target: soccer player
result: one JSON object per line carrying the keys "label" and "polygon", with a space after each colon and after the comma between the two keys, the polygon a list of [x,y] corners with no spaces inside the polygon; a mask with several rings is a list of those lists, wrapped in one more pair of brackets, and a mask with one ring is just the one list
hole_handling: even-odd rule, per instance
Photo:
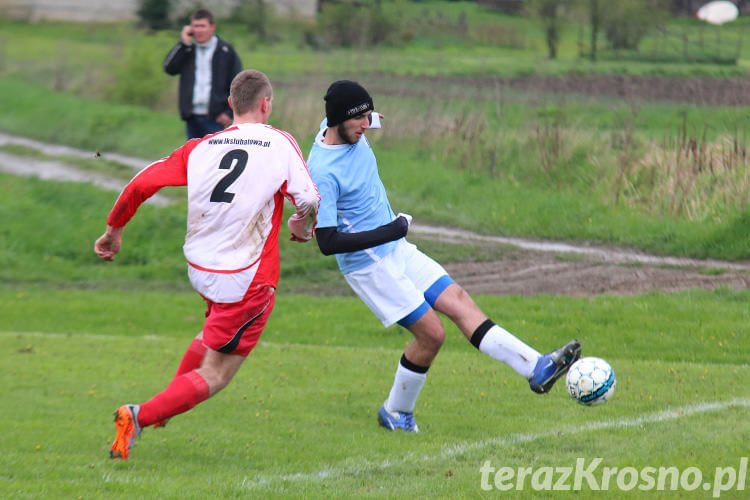
{"label": "soccer player", "polygon": [[413,410],[430,366],[444,341],[445,333],[436,311],[446,314],[480,352],[508,365],[528,381],[533,392],[546,393],[581,354],[580,342],[573,340],[548,354],[542,355],[488,318],[461,287],[447,274],[443,267],[404,239],[412,218],[406,214],[394,214],[379,175],[375,156],[364,134],[381,116],[373,114],[373,100],[365,89],[355,81],[341,80],[330,85],[324,98],[326,114],[308,157],[309,170],[322,198],[315,235],[320,249],[326,255],[335,254],[340,269],[349,285],[386,327],[397,323],[410,331],[414,338],[406,348],[398,364],[390,393],[378,413],[379,424],[388,429],[418,432]]}
{"label": "soccer player", "polygon": [[110,451],[111,458],[127,459],[134,442],[144,427],[164,425],[170,417],[184,412],[217,393],[228,384],[256,344],[272,310],[279,273],[278,237],[285,197],[294,204],[296,211],[287,222],[294,241],[304,242],[312,238],[319,202],[319,196],[297,143],[291,135],[266,124],[272,109],[272,86],[265,74],[247,69],[236,76],[231,85],[229,103],[234,112],[234,123],[223,131],[187,142],[169,156],[151,164],[136,175],[122,191],[108,217],[106,231],[95,243],[95,254],[109,262],[120,251],[123,229],[141,203],[165,186],[188,186],[187,232],[183,249],[191,284],[207,303],[206,319],[202,330],[190,344],[173,379],[164,390],[144,403],[123,405],[115,413],[116,437]]}

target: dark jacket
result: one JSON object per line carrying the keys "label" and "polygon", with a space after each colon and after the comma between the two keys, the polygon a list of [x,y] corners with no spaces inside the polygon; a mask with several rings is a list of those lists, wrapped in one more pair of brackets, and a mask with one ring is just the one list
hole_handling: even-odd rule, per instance
{"label": "dark jacket", "polygon": [[[227,101],[229,96],[231,81],[242,69],[242,63],[231,45],[223,40],[219,39],[212,59],[212,73],[211,94],[209,102],[209,117],[213,119],[223,112],[232,117],[232,113]],[[168,53],[163,63],[164,71],[171,75],[180,74],[178,102],[179,111],[182,119],[186,120],[192,115],[192,101],[195,76],[195,44],[187,45],[180,40]]]}

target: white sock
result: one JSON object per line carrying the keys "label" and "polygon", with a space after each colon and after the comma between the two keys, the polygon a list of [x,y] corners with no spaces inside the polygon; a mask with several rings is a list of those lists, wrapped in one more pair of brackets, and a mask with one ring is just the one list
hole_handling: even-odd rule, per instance
{"label": "white sock", "polygon": [[417,399],[426,379],[427,373],[420,373],[407,369],[399,362],[395,375],[395,379],[388,398],[385,403],[385,409],[390,412],[399,412],[412,413]]}
{"label": "white sock", "polygon": [[486,333],[482,339],[478,347],[479,351],[501,362],[505,363],[526,379],[530,378],[538,360],[540,353],[498,325],[493,325]]}

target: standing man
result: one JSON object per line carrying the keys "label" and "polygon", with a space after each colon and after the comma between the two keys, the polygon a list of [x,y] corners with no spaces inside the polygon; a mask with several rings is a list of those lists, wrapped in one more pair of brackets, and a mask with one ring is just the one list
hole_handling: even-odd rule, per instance
{"label": "standing man", "polygon": [[293,240],[303,242],[312,238],[319,198],[298,145],[291,135],[266,124],[272,110],[272,87],[267,77],[259,71],[247,70],[237,75],[231,85],[229,104],[234,112],[234,123],[224,131],[199,139],[191,139],[167,157],[153,163],[137,174],[122,191],[108,217],[106,231],[95,243],[95,254],[109,262],[120,251],[123,229],[141,203],[165,186],[187,186],[188,199],[187,230],[184,247],[191,284],[207,303],[206,319],[202,330],[192,342],[184,356],[173,379],[163,391],[144,403],[123,405],[115,412],[116,436],[110,452],[111,458],[127,459],[134,442],[144,427],[164,425],[170,417],[184,412],[217,393],[228,384],[257,342],[273,307],[279,272],[278,237],[285,197],[294,204],[296,211],[288,221]]}
{"label": "standing man", "polygon": [[190,25],[184,26],[181,33],[181,39],[168,53],[163,63],[164,70],[171,75],[180,74],[178,104],[181,117],[186,123],[187,139],[198,138],[217,132],[232,124],[232,112],[227,103],[232,80],[242,69],[241,61],[231,45],[220,39],[214,34],[216,27],[212,13],[206,9],[199,9],[191,17]]}
{"label": "standing man", "polygon": [[581,344],[575,340],[543,356],[488,318],[465,291],[451,279],[442,266],[405,240],[411,217],[404,214],[394,215],[379,175],[375,156],[364,134],[367,129],[379,122],[380,115],[373,115],[374,103],[367,91],[356,82],[343,80],[332,83],[325,96],[326,117],[314,142],[308,160],[311,174],[322,196],[315,239],[325,255],[335,254],[341,271],[349,285],[386,327],[397,323],[410,331],[415,338],[406,348],[398,364],[390,394],[377,414],[380,425],[389,429],[419,432],[412,412],[429,370],[444,340],[445,332],[436,310],[448,316],[479,351],[508,365],[528,381],[533,392],[546,393],[580,356]]}

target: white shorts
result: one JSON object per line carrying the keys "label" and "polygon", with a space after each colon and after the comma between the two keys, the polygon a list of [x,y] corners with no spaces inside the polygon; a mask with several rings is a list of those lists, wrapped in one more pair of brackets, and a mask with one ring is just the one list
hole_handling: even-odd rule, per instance
{"label": "white shorts", "polygon": [[233,303],[241,301],[246,294],[258,270],[259,263],[255,263],[252,267],[238,272],[228,273],[224,273],[212,272],[196,268],[188,264],[188,277],[194,289],[204,297],[216,303]]}
{"label": "white shorts", "polygon": [[[354,291],[387,328],[400,320],[407,320],[405,325],[402,321],[402,326],[407,326],[415,321],[432,305],[439,294],[453,281],[442,266],[430,257],[418,250],[416,246],[401,238],[393,252],[371,265],[344,275],[345,279]],[[413,313],[418,316],[411,321],[407,318]]]}

